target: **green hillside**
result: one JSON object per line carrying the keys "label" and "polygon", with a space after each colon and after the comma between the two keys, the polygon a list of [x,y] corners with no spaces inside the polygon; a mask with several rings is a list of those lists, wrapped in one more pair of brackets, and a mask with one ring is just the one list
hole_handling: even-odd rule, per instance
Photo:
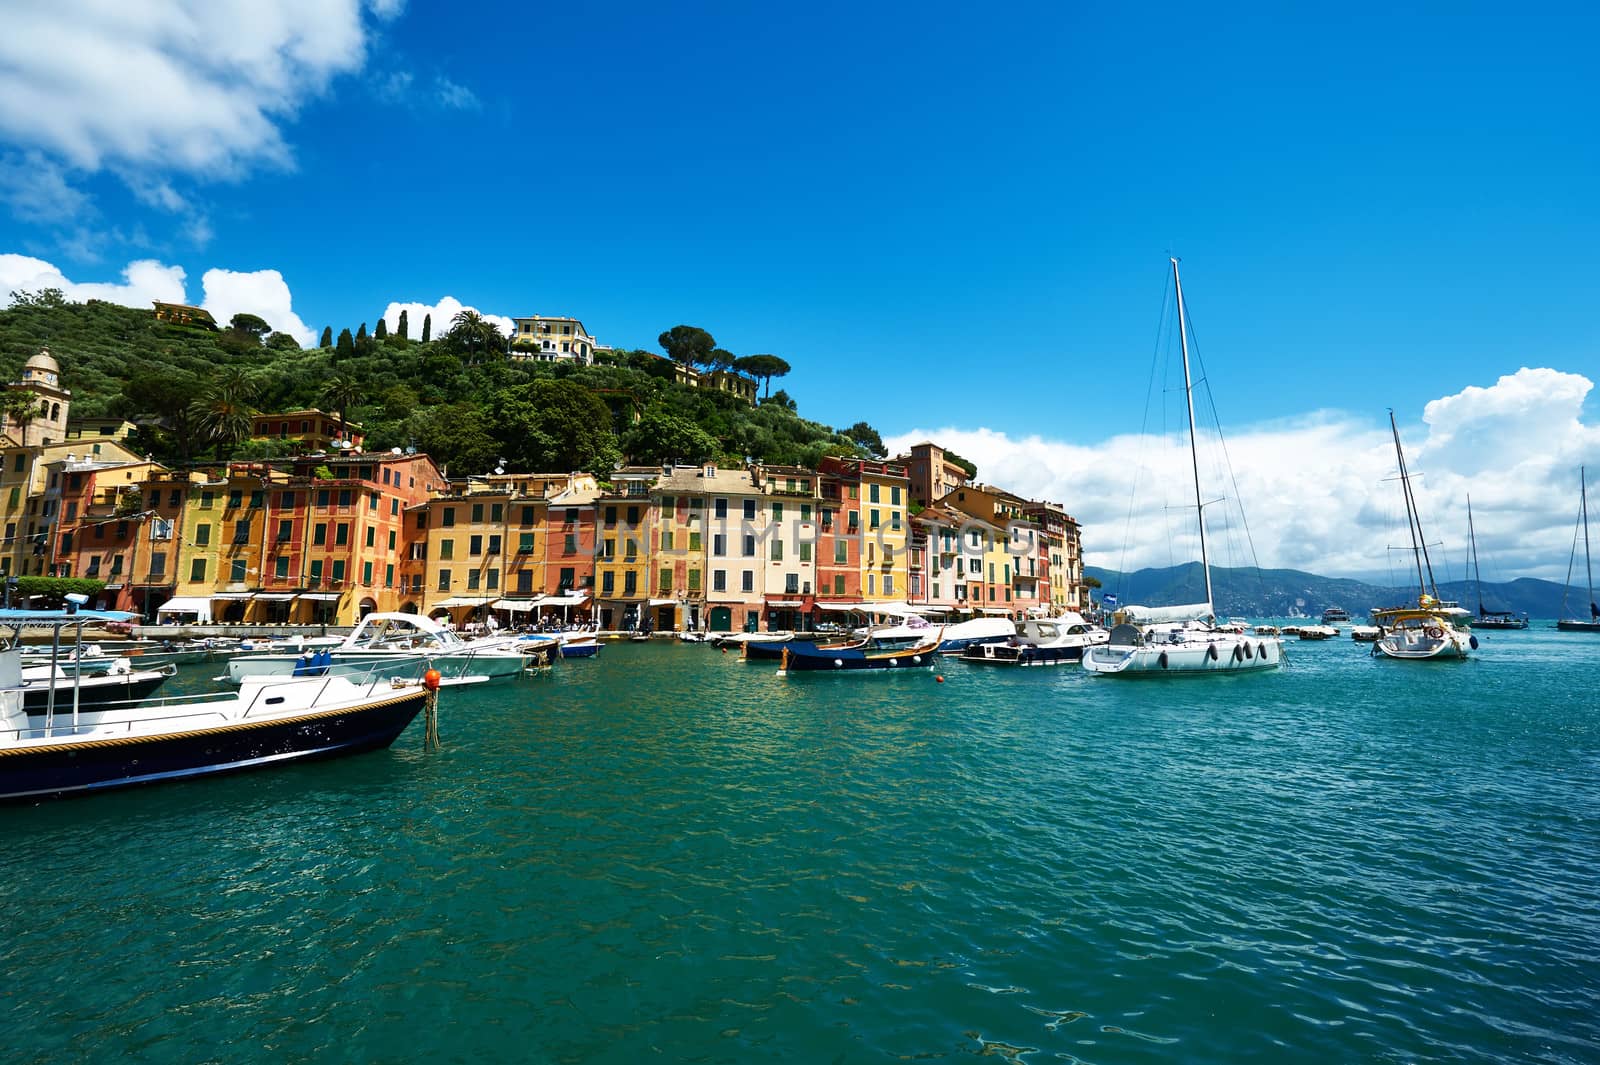
{"label": "green hillside", "polygon": [[151,311],[102,302],[74,303],[48,292],[15,294],[0,315],[0,373],[15,381],[26,358],[48,346],[73,397],[72,417],[122,416],[141,424],[137,446],[170,463],[229,457],[278,457],[288,445],[247,439],[250,414],[316,406],[364,426],[368,450],[413,446],[447,465],[455,477],[489,470],[503,458],[511,469],[610,471],[617,463],[655,464],[664,461],[815,465],[825,454],[869,454],[878,437],[864,421],[844,433],[801,417],[781,389],[754,407],[724,393],[676,384],[671,361],[647,351],[617,352],[595,366],[511,360],[504,355],[505,341],[485,322],[426,341],[345,328],[331,346],[306,350],[259,318],[239,316],[220,332],[156,321]]}

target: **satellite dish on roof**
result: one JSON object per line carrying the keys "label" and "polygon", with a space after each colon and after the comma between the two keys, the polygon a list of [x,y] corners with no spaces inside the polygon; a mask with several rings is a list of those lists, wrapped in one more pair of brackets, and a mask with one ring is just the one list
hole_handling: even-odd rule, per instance
{"label": "satellite dish on roof", "polygon": [[391,453],[394,455],[402,455],[402,449],[397,446],[391,449]]}

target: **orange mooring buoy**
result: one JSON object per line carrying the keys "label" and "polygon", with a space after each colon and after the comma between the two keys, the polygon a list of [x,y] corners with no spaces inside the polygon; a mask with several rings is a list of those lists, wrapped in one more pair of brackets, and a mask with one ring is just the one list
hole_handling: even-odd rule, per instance
{"label": "orange mooring buoy", "polygon": [[423,686],[428,690],[432,692],[437,692],[441,686],[442,678],[441,673],[435,669],[428,669],[423,676]]}
{"label": "orange mooring buoy", "polygon": [[936,682],[941,684],[945,682],[945,678],[941,675],[936,675]]}

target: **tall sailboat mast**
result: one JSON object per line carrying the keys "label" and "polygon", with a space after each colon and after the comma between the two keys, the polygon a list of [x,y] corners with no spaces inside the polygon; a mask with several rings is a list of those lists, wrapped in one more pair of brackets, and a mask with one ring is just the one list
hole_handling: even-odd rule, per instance
{"label": "tall sailboat mast", "polygon": [[1469,541],[1471,548],[1473,571],[1478,614],[1481,619],[1484,613],[1481,585],[1481,572],[1479,568],[1469,493],[1467,497],[1467,512],[1469,523]]}
{"label": "tall sailboat mast", "polygon": [[1593,583],[1587,515],[1586,494],[1586,467],[1580,467],[1580,502],[1584,536],[1586,563],[1586,574],[1591,612],[1593,618],[1595,601]]}
{"label": "tall sailboat mast", "polygon": [[1171,261],[1174,280],[1187,409],[1201,558],[1205,587],[1206,602],[1214,614],[1215,606],[1207,549],[1204,518],[1199,476],[1194,411],[1187,339],[1186,315],[1177,258],[1172,256]]}
{"label": "tall sailboat mast", "polygon": [[1431,593],[1434,598],[1438,597],[1425,542],[1421,528],[1414,497],[1392,408],[1390,412],[1391,425],[1408,518],[1408,529],[1412,538],[1414,559],[1417,569],[1420,594],[1426,595]]}

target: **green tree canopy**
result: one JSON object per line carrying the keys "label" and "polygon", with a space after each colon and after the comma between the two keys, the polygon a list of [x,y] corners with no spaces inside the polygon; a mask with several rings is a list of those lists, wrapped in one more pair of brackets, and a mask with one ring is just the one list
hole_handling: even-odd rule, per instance
{"label": "green tree canopy", "polygon": [[400,313],[397,325],[396,335],[402,339],[408,339],[408,335],[409,327],[407,310],[402,309]]}
{"label": "green tree canopy", "polygon": [[716,345],[713,336],[703,328],[687,325],[677,325],[659,335],[658,342],[671,359],[685,366],[691,366],[707,363]]}
{"label": "green tree canopy", "polygon": [[770,396],[770,383],[773,378],[787,375],[791,370],[791,366],[780,357],[770,354],[756,354],[737,359],[734,364],[735,369],[765,383],[765,391]]}
{"label": "green tree canopy", "polygon": [[443,466],[447,466],[453,476],[481,473],[492,468],[499,454],[500,446],[491,431],[491,420],[488,412],[474,404],[462,402],[432,408],[412,416],[409,423],[411,437],[418,448]]}
{"label": "green tree canopy", "polygon": [[319,348],[332,348],[334,343],[331,326],[326,326],[321,336],[319,343]]}
{"label": "green tree canopy", "polygon": [[603,402],[580,383],[564,380],[540,380],[500,391],[493,401],[493,420],[504,458],[515,468],[534,471],[570,471],[582,469],[608,473],[620,456],[609,410]]}
{"label": "green tree canopy", "polygon": [[719,449],[718,440],[698,425],[693,419],[673,412],[660,402],[648,408],[640,420],[628,430],[623,439],[623,447],[630,461],[636,464],[651,465],[671,461],[698,463],[717,456]]}
{"label": "green tree canopy", "polygon": [[887,451],[879,433],[867,421],[860,421],[846,429],[839,430],[840,434],[856,442],[869,457],[880,459],[887,457]]}

